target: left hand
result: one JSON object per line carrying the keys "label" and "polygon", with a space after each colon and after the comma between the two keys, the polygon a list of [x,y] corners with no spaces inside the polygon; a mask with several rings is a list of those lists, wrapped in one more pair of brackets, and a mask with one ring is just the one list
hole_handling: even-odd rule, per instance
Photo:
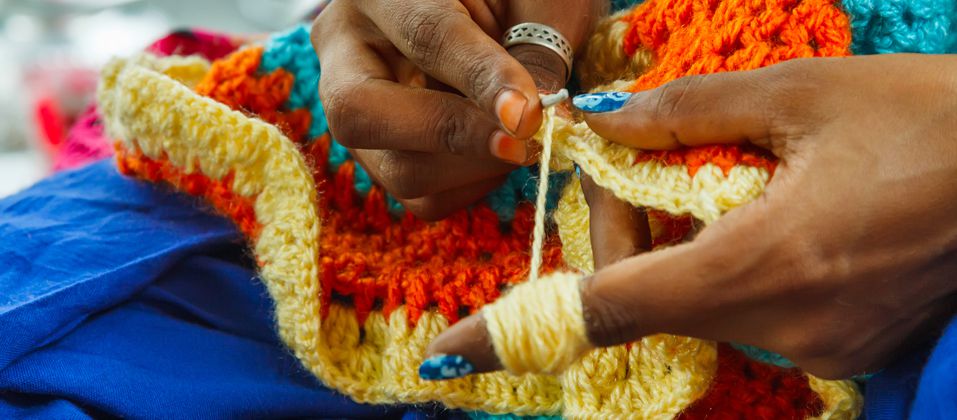
{"label": "left hand", "polygon": [[[726,214],[688,243],[626,259],[601,269],[583,283],[581,296],[588,342],[596,346],[617,345],[659,332],[753,345],[782,354],[811,374],[827,378],[842,378],[877,370],[901,352],[920,342],[957,311],[957,74],[957,58],[951,56],[893,55],[843,58],[794,60],[762,69],[683,78],[653,90],[635,94],[619,111],[586,116],[590,128],[609,140],[637,148],[660,149],[709,144],[749,142],[773,152],[781,162],[760,199]],[[434,340],[427,353],[463,355],[478,372],[501,369],[480,313],[460,321]],[[613,260],[637,248],[633,241],[602,249],[617,232],[614,226],[636,226],[600,208],[592,208],[596,260]]]}
{"label": "left hand", "polygon": [[607,0],[345,0],[331,3],[313,23],[313,43],[323,67],[320,93],[333,136],[348,149],[370,176],[403,204],[407,210],[423,219],[439,219],[479,199],[498,186],[517,164],[531,164],[535,159],[535,145],[527,140],[538,130],[542,119],[538,90],[560,90],[567,77],[564,61],[555,52],[537,45],[517,45],[506,51],[499,43],[505,30],[518,23],[533,22],[549,25],[564,35],[575,49],[580,46],[607,5]]}

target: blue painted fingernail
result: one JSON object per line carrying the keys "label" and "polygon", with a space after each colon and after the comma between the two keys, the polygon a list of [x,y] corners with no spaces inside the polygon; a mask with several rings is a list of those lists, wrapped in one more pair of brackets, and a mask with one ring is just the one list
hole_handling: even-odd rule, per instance
{"label": "blue painted fingernail", "polygon": [[429,380],[440,380],[460,378],[474,371],[474,367],[470,362],[460,355],[436,355],[425,360],[419,367],[419,375],[422,379]]}
{"label": "blue painted fingernail", "polygon": [[585,112],[594,113],[600,113],[614,111],[620,109],[629,99],[633,94],[629,92],[602,92],[600,93],[584,94],[575,96],[572,101],[575,107]]}

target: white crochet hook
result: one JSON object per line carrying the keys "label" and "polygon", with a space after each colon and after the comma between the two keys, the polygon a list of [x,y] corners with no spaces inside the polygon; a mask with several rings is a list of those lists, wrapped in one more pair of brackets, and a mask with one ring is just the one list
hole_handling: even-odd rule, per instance
{"label": "white crochet hook", "polygon": [[568,99],[569,97],[569,92],[564,88],[559,91],[555,93],[551,94],[540,95],[540,101],[543,107],[544,108],[548,108],[556,105]]}

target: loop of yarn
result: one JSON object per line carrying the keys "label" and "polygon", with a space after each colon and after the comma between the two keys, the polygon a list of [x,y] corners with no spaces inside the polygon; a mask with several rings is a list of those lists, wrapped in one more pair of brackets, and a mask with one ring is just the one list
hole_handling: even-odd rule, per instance
{"label": "loop of yarn", "polygon": [[483,314],[495,352],[504,367],[513,374],[537,373],[556,374],[561,373],[592,347],[586,335],[580,293],[580,275],[572,273],[555,273],[537,281],[523,283],[515,287],[506,295],[483,308]]}

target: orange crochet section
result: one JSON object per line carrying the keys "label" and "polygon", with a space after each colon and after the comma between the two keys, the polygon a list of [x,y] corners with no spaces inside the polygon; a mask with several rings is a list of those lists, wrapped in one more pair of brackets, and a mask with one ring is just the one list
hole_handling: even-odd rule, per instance
{"label": "orange crochet section", "polygon": [[[333,298],[349,297],[361,322],[372,310],[381,309],[387,315],[404,303],[410,323],[415,323],[426,310],[434,307],[452,323],[495,300],[506,286],[526,280],[529,272],[529,255],[534,209],[529,203],[521,204],[512,223],[502,226],[495,212],[482,203],[468,210],[462,210],[439,222],[425,223],[408,213],[400,220],[395,220],[387,211],[383,191],[375,185],[364,199],[355,192],[353,178],[355,162],[347,161],[333,174],[318,183],[323,202],[320,206],[324,223],[321,238],[321,281],[323,290],[332,290],[336,296],[322,295],[324,309]],[[544,270],[549,273],[563,264],[558,236],[551,236],[547,241],[544,252]],[[330,141],[325,137],[313,143],[306,152],[314,162],[324,162]],[[316,170],[317,179],[325,172]]]}
{"label": "orange crochet section", "polygon": [[849,19],[840,8],[840,2],[833,0],[649,0],[639,6],[629,15],[623,18],[631,25],[623,40],[627,55],[632,55],[640,48],[649,49],[653,54],[655,65],[639,78],[632,87],[632,91],[651,89],[684,76],[731,71],[756,69],[794,58],[840,56],[850,55],[851,36]]}
{"label": "orange crochet section", "polygon": [[[351,162],[346,162],[331,179],[320,182],[320,194],[325,197],[320,207],[324,224],[320,238],[321,278],[322,290],[329,291],[320,296],[325,311],[332,299],[352,301],[361,323],[375,309],[382,309],[387,315],[404,303],[410,323],[415,323],[423,312],[434,307],[452,322],[495,300],[506,286],[524,281],[528,277],[530,237],[533,225],[533,208],[527,204],[520,206],[513,223],[503,228],[494,212],[484,205],[461,211],[438,223],[425,223],[408,214],[400,221],[394,221],[387,211],[382,191],[375,186],[366,198],[360,199],[354,191]],[[166,182],[183,192],[205,198],[214,208],[234,221],[245,236],[254,241],[260,229],[254,213],[253,200],[232,193],[232,175],[214,181],[200,173],[186,174],[164,159],[154,160],[118,144],[117,159],[120,172],[155,182]],[[548,273],[562,265],[560,245],[556,235],[548,239],[544,254],[544,267]],[[309,148],[314,154],[322,146]]]}
{"label": "orange crochet section", "polygon": [[307,139],[312,117],[308,109],[285,110],[284,105],[289,96],[295,80],[292,74],[280,68],[268,74],[260,76],[257,73],[263,53],[263,47],[249,47],[214,62],[205,77],[195,88],[198,94],[209,97],[230,107],[273,124],[282,130],[286,136],[297,142],[302,142]]}
{"label": "orange crochet section", "polygon": [[811,389],[806,376],[797,369],[786,369],[754,361],[725,344],[720,344],[718,352],[718,367],[715,377],[706,394],[687,408],[678,416],[679,420],[707,419],[711,420],[752,419],[772,420],[783,419],[805,419],[818,416],[823,412],[824,405],[819,395]]}
{"label": "orange crochet section", "polygon": [[120,172],[126,175],[139,177],[152,182],[166,182],[171,184],[179,190],[194,196],[204,197],[218,211],[229,217],[252,243],[258,236],[261,227],[256,220],[253,201],[233,193],[232,188],[233,174],[228,175],[221,180],[212,180],[200,173],[187,174],[164,159],[156,160],[150,159],[138,151],[130,150],[118,143],[115,147],[117,165]]}
{"label": "orange crochet section", "polygon": [[775,157],[765,150],[754,146],[746,145],[711,145],[713,146],[691,147],[665,151],[647,151],[640,154],[636,157],[637,162],[652,161],[657,161],[670,165],[686,165],[689,175],[694,176],[703,165],[710,163],[720,167],[726,176],[735,165],[742,165],[763,168],[769,171],[772,175],[777,165]]}
{"label": "orange crochet section", "polygon": [[[634,92],[651,89],[685,76],[755,69],[795,58],[845,56],[850,55],[851,36],[849,19],[835,0],[648,0],[623,18],[629,25],[623,44],[626,54],[633,55],[640,49],[652,51],[655,64],[628,89]],[[648,153],[639,160],[659,160],[666,163],[687,165],[692,177],[704,163],[713,163],[727,172],[735,165],[758,166],[772,171],[776,165],[774,157],[753,148],[738,146],[710,146]]]}

